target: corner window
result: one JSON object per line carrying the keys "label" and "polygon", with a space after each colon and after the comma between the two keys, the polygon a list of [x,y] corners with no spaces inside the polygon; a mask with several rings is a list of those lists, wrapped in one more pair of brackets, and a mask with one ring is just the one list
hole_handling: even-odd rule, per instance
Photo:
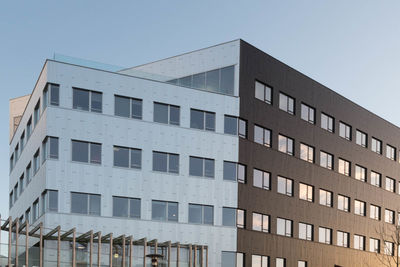
{"label": "corner window", "polygon": [[51,212],[58,212],[58,191],[54,190],[45,190],[42,195],[42,213],[50,211]]}
{"label": "corner window", "polygon": [[113,196],[113,216],[115,217],[136,218],[140,218],[141,212],[141,200],[136,198],[132,198]]}
{"label": "corner window", "polygon": [[178,220],[178,203],[176,202],[160,201],[153,200],[152,203],[152,220],[163,221],[172,221],[177,222]]}
{"label": "corner window", "polygon": [[243,253],[232,252],[228,251],[222,251],[221,254],[221,267],[244,267],[244,257]]}
{"label": "corner window", "polygon": [[213,178],[214,176],[215,168],[215,164],[213,159],[202,158],[190,156],[189,159],[189,175],[194,176],[206,177]]}
{"label": "corner window", "polygon": [[73,88],[73,109],[88,111],[99,113],[102,113],[102,93],[100,92],[92,91],[83,89]]}
{"label": "corner window", "polygon": [[211,112],[203,111],[192,109],[191,108],[190,119],[190,127],[196,129],[198,129],[210,131],[215,131],[215,113]]}
{"label": "corner window", "polygon": [[46,137],[42,143],[42,162],[43,162],[47,159],[58,159],[58,150],[59,152],[58,143],[58,138],[56,137]]}
{"label": "corner window", "polygon": [[45,110],[48,105],[59,106],[59,85],[57,84],[47,83],[43,91],[43,95],[42,99],[43,103],[43,108],[42,106],[43,111]]}
{"label": "corner window", "polygon": [[356,130],[356,144],[357,144],[365,148],[367,147],[367,134],[366,134],[363,132],[359,130]]}
{"label": "corner window", "polygon": [[382,142],[379,140],[373,137],[372,136],[371,143],[371,150],[376,153],[378,154],[382,154]]}
{"label": "corner window", "polygon": [[154,122],[162,123],[167,124],[180,126],[180,107],[178,106],[161,103],[154,102]]}
{"label": "corner window", "polygon": [[142,100],[133,98],[126,97],[115,95],[114,98],[114,112],[115,116],[128,117],[126,118],[142,119]]}
{"label": "corner window", "polygon": [[268,215],[258,213],[254,213],[253,211],[252,220],[252,230],[257,231],[268,233],[270,232],[270,228],[269,230],[270,224],[270,216]]}
{"label": "corner window", "polygon": [[223,171],[223,179],[225,180],[236,181],[242,183],[246,183],[246,169],[247,169],[245,165],[233,162],[225,161],[224,160]]}
{"label": "corner window", "polygon": [[237,219],[236,218],[237,212],[236,208],[232,208],[224,207],[222,209],[222,225],[236,227],[237,223]]}
{"label": "corner window", "polygon": [[97,164],[101,164],[101,144],[82,141],[72,140],[72,161],[88,163]]}
{"label": "corner window", "polygon": [[96,194],[92,194],[82,193],[71,192],[71,213],[94,215],[100,216],[101,210],[101,195]]}
{"label": "corner window", "polygon": [[294,140],[291,138],[281,135],[279,135],[278,140],[278,149],[279,151],[287,154],[293,156],[294,154]]}
{"label": "corner window", "polygon": [[351,141],[351,126],[350,126],[343,122],[340,122],[339,125],[339,136],[349,141]]}
{"label": "corner window", "polygon": [[301,119],[302,119],[312,124],[315,124],[315,108],[313,108],[303,103],[301,105]]}
{"label": "corner window", "polygon": [[157,171],[164,172],[179,174],[179,155],[170,153],[160,152],[153,151],[153,171]]}
{"label": "corner window", "polygon": [[295,113],[295,102],[294,98],[282,93],[280,93],[279,96],[279,108],[284,111],[292,115],[296,114]]}
{"label": "corner window", "polygon": [[141,167],[142,150],[141,149],[122,147],[118,146],[114,146],[113,148],[114,156],[114,161],[113,159],[114,166],[119,167],[132,168],[136,169],[140,169]]}
{"label": "corner window", "polygon": [[247,121],[243,120],[233,116],[225,115],[224,118],[224,132],[225,134],[238,135],[243,138],[247,138]]}
{"label": "corner window", "polygon": [[213,215],[214,211],[213,210],[213,206],[203,205],[193,204],[189,204],[189,223],[204,224],[213,225],[214,220],[213,219]]}
{"label": "corner window", "polygon": [[255,98],[260,100],[268,104],[272,104],[272,88],[260,82],[256,81],[255,82]]}
{"label": "corner window", "polygon": [[271,147],[271,130],[264,128],[260,126],[254,125],[254,142],[265,146],[267,147]]}

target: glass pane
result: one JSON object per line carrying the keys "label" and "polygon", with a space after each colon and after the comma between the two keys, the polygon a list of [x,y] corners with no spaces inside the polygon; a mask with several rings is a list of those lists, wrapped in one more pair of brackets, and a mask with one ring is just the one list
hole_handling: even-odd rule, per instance
{"label": "glass pane", "polygon": [[58,157],[58,138],[51,137],[49,138],[50,142],[50,149],[49,153],[50,151],[49,157],[55,159],[59,158]]}
{"label": "glass pane", "polygon": [[235,267],[236,265],[236,253],[234,252],[226,252],[222,251],[221,256],[221,267]]}
{"label": "glass pane", "polygon": [[132,118],[142,119],[142,100],[136,99],[131,99],[132,104],[131,105],[132,115],[131,113]]}
{"label": "glass pane", "polygon": [[154,120],[155,122],[164,123],[168,124],[168,105],[164,104],[156,103],[154,103]]}
{"label": "glass pane", "polygon": [[101,113],[102,111],[102,93],[92,91],[91,94],[91,110],[92,112],[96,112]]}
{"label": "glass pane", "polygon": [[263,172],[256,169],[254,169],[253,172],[253,186],[261,188],[263,188]]}
{"label": "glass pane", "polygon": [[193,78],[192,85],[194,88],[203,89],[205,88],[205,73],[201,73],[193,75]]}
{"label": "glass pane", "polygon": [[45,90],[43,92],[43,97],[42,101],[43,100],[42,102],[43,106],[42,105],[42,110],[45,110],[47,106],[48,100],[48,91],[46,87]]}
{"label": "glass pane", "polygon": [[114,146],[114,166],[123,167],[129,167],[129,150],[128,148],[118,147]]}
{"label": "glass pane", "polygon": [[191,128],[200,129],[204,129],[204,113],[203,111],[193,110],[192,108],[191,113],[191,117],[190,126]]}
{"label": "glass pane", "polygon": [[87,214],[88,212],[88,203],[87,194],[77,193],[71,193],[71,212],[74,213]]}
{"label": "glass pane", "polygon": [[58,191],[50,190],[48,192],[49,200],[49,204],[48,202],[49,207],[48,207],[50,211],[54,211],[57,212],[58,210]]}
{"label": "glass pane", "polygon": [[189,204],[189,223],[198,223],[198,224],[202,223],[202,207],[201,205]]}
{"label": "glass pane", "polygon": [[264,129],[260,127],[255,125],[254,128],[254,142],[261,144],[264,144]]}
{"label": "glass pane", "polygon": [[223,225],[226,226],[236,226],[236,209],[232,208],[223,208]]}
{"label": "glass pane", "polygon": [[224,133],[229,134],[236,135],[238,130],[238,125],[237,118],[225,115],[224,122]]}
{"label": "glass pane", "polygon": [[131,154],[131,162],[130,167],[133,168],[141,168],[141,152],[143,152],[139,149],[132,149],[130,150]]}
{"label": "glass pane", "polygon": [[162,201],[152,201],[152,218],[153,220],[157,220],[166,221],[166,215],[167,203]]}
{"label": "glass pane", "polygon": [[277,218],[277,234],[280,235],[285,235],[285,220],[281,219],[282,218]]}
{"label": "glass pane", "polygon": [[211,206],[203,206],[204,208],[204,224],[211,224],[212,226],[213,222],[213,207]]}
{"label": "glass pane", "polygon": [[59,85],[51,84],[50,87],[50,104],[56,106],[60,105],[59,104]]}
{"label": "glass pane", "polygon": [[235,94],[234,93],[234,66],[231,66],[223,68],[219,71],[221,71],[220,76],[221,74],[220,85],[220,92],[231,95]]}
{"label": "glass pane", "polygon": [[264,85],[261,83],[256,81],[255,84],[255,98],[260,99],[258,100],[264,101]]}
{"label": "glass pane", "polygon": [[120,217],[128,217],[128,198],[117,197],[113,197],[113,216]]}
{"label": "glass pane", "polygon": [[86,142],[76,141],[72,141],[72,161],[84,162],[88,162],[89,153],[88,152],[88,143]]}
{"label": "glass pane", "polygon": [[247,136],[247,122],[243,120],[239,119],[239,135],[242,137],[246,138]]}
{"label": "glass pane", "polygon": [[168,202],[168,221],[178,221],[178,203]]}
{"label": "glass pane", "polygon": [[93,215],[97,215],[100,216],[100,210],[101,206],[100,204],[101,200],[101,196],[99,195],[89,195],[89,214]]}
{"label": "glass pane", "polygon": [[189,168],[189,174],[195,176],[203,176],[203,159],[201,158],[194,157],[190,157]]}
{"label": "glass pane", "polygon": [[141,212],[141,200],[139,199],[130,199],[130,210],[129,214],[131,218],[140,218]]}
{"label": "glass pane", "polygon": [[265,267],[261,265],[262,261],[261,260],[261,256],[257,255],[252,255],[252,267]]}
{"label": "glass pane", "polygon": [[204,175],[204,176],[209,177],[214,177],[214,168],[215,170],[214,160],[208,159],[204,159],[205,168]]}
{"label": "glass pane", "polygon": [[219,69],[215,70],[214,70],[206,72],[206,89],[209,91],[218,92],[219,90]]}
{"label": "glass pane", "polygon": [[153,171],[158,171],[167,172],[167,153],[155,152],[153,152]]}
{"label": "glass pane", "polygon": [[130,117],[130,99],[125,97],[115,96],[115,115],[117,116]]}
{"label": "glass pane", "polygon": [[175,125],[180,125],[180,108],[177,106],[170,106],[170,119],[169,123]]}
{"label": "glass pane", "polygon": [[205,115],[206,124],[205,126],[206,130],[213,131],[215,131],[215,113],[206,112]]}
{"label": "glass pane", "polygon": [[226,180],[236,181],[236,163],[230,162],[228,162],[224,161],[223,172],[223,179]]}
{"label": "glass pane", "polygon": [[179,173],[179,155],[173,154],[169,154],[169,172],[172,173]]}
{"label": "glass pane", "polygon": [[88,111],[89,109],[89,91],[86,90],[76,89],[74,87],[73,92],[73,108],[76,109]]}
{"label": "glass pane", "polygon": [[90,162],[92,163],[101,164],[101,144],[90,143]]}
{"label": "glass pane", "polygon": [[184,86],[191,87],[192,85],[192,76],[185,76],[187,77],[183,77],[179,79],[179,85]]}

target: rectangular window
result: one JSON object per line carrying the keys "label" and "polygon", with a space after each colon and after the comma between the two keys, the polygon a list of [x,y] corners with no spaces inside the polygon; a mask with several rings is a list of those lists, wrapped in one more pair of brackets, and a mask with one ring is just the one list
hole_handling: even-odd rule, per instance
{"label": "rectangular window", "polygon": [[350,198],[342,195],[338,195],[338,209],[346,212],[350,212]]}
{"label": "rectangular window", "polygon": [[[243,253],[239,253],[228,251],[222,251],[221,254],[221,267],[244,267],[244,257]],[[198,259],[197,264],[199,264],[200,260],[201,259],[197,258]]]}
{"label": "rectangular window", "polygon": [[334,131],[334,118],[326,114],[322,113],[321,114],[321,128],[327,130],[329,132],[333,133]]}
{"label": "rectangular window", "polygon": [[394,219],[395,221],[395,212],[391,210],[387,209],[385,209],[385,222],[388,223],[393,224],[395,223]]}
{"label": "rectangular window", "polygon": [[15,161],[15,165],[19,157],[19,145],[17,144],[14,150]]}
{"label": "rectangular window", "polygon": [[179,155],[177,154],[153,151],[153,171],[157,171],[164,172],[179,174]]}
{"label": "rectangular window", "polygon": [[333,169],[333,155],[322,151],[320,151],[320,166],[331,170]]}
{"label": "rectangular window", "polygon": [[286,259],[284,258],[276,258],[276,267],[286,267]]}
{"label": "rectangular window", "polygon": [[20,152],[22,152],[25,144],[25,131],[23,131],[21,135],[19,145],[20,143]]}
{"label": "rectangular window", "polygon": [[279,151],[287,154],[293,156],[294,154],[294,141],[293,139],[279,134],[278,141],[278,149]]}
{"label": "rectangular window", "polygon": [[140,218],[141,216],[141,200],[136,198],[132,198],[124,197],[113,196],[113,216],[115,217],[136,218]]}
{"label": "rectangular window", "polygon": [[315,124],[315,108],[313,108],[303,103],[301,105],[301,119],[302,119],[312,124]]}
{"label": "rectangular window", "polygon": [[300,144],[300,159],[301,159],[305,161],[309,161],[307,162],[313,163],[314,161],[314,148],[311,146],[304,144]]}
{"label": "rectangular window", "polygon": [[266,190],[270,190],[270,174],[271,173],[256,169],[253,169],[253,186],[256,187],[261,188]]}
{"label": "rectangular window", "polygon": [[128,117],[126,118],[142,119],[142,100],[133,98],[126,97],[115,95],[114,98],[114,112],[115,116]]}
{"label": "rectangular window", "polygon": [[247,138],[247,121],[246,121],[242,119],[238,119],[239,137],[246,138]]}
{"label": "rectangular window", "polygon": [[351,126],[348,125],[342,122],[339,122],[339,136],[347,140],[351,141]]}
{"label": "rectangular window", "polygon": [[264,128],[260,126],[254,125],[254,142],[265,146],[267,147],[271,147],[271,131],[268,129]]}
{"label": "rectangular window", "polygon": [[394,254],[394,243],[389,241],[384,241],[384,254],[391,256],[395,255]]}
{"label": "rectangular window", "polygon": [[376,206],[372,204],[370,204],[370,218],[376,220],[380,220],[380,207],[378,206]]}
{"label": "rectangular window", "polygon": [[31,210],[29,207],[25,212],[25,220],[30,223],[31,221]]}
{"label": "rectangular window", "polygon": [[95,194],[79,193],[75,192],[71,192],[71,213],[83,214],[100,216],[101,214],[101,195]]}
{"label": "rectangular window", "polygon": [[301,183],[299,185],[299,198],[303,200],[310,201],[308,202],[313,202],[313,192],[314,190],[313,186]]}
{"label": "rectangular window", "polygon": [[354,208],[354,212],[356,215],[365,216],[366,216],[366,203],[362,201],[356,200],[355,199]]}
{"label": "rectangular window", "polygon": [[393,192],[395,192],[395,180],[389,177],[386,177],[385,185],[385,189],[388,191]]}
{"label": "rectangular window", "polygon": [[396,160],[396,148],[393,147],[389,145],[386,145],[386,157],[394,161]]}
{"label": "rectangular window", "polygon": [[39,217],[39,198],[37,198],[34,202],[32,208],[32,222],[35,222]]}
{"label": "rectangular window", "polygon": [[277,234],[280,235],[291,237],[292,237],[292,220],[285,219],[281,218],[277,218]]}
{"label": "rectangular window", "polygon": [[380,241],[379,239],[371,238],[370,239],[370,252],[380,253]]}
{"label": "rectangular window", "polygon": [[19,195],[21,195],[24,190],[24,174],[22,174],[19,179]]}
{"label": "rectangular window", "polygon": [[214,221],[214,210],[213,206],[194,204],[189,204],[189,223],[213,225]]}
{"label": "rectangular window", "polygon": [[154,102],[154,122],[157,122],[167,124],[180,126],[180,107],[178,106],[161,103]]}
{"label": "rectangular window", "polygon": [[299,239],[307,240],[309,241],[313,241],[313,225],[304,223],[299,223]]}
{"label": "rectangular window", "polygon": [[246,214],[245,210],[239,209],[235,210],[237,211],[236,216],[237,216],[236,223],[236,227],[239,228],[245,228],[246,219],[245,221]]}
{"label": "rectangular window", "polygon": [[255,98],[256,98],[268,104],[272,104],[272,88],[260,82],[256,81],[255,82]]}
{"label": "rectangular window", "polygon": [[9,166],[10,172],[13,170],[14,164],[14,154],[12,154],[10,158]]}
{"label": "rectangular window", "polygon": [[293,180],[279,176],[278,176],[277,188],[277,192],[283,194],[290,196],[293,196]]}
{"label": "rectangular window", "polygon": [[14,187],[14,202],[15,204],[18,198],[18,183],[16,183],[16,185]]}
{"label": "rectangular window", "polygon": [[321,189],[320,190],[320,198],[319,202],[320,204],[328,207],[332,207],[332,192]]}
{"label": "rectangular window", "polygon": [[72,140],[72,161],[89,163],[96,164],[101,164],[101,149],[102,145],[98,143],[93,143],[84,141]]}
{"label": "rectangular window", "polygon": [[73,88],[73,109],[88,111],[99,113],[102,113],[102,93],[100,92],[92,91],[83,89]]}
{"label": "rectangular window", "polygon": [[319,227],[319,242],[322,243],[328,244],[332,244],[332,229],[327,228],[323,227]]}
{"label": "rectangular window", "polygon": [[32,116],[31,116],[28,121],[27,124],[26,132],[27,134],[27,138],[28,140],[32,132]]}
{"label": "rectangular window", "polygon": [[142,151],[141,149],[133,148],[122,147],[118,146],[114,146],[113,149],[113,158],[114,156],[113,162],[114,166],[119,167],[121,167],[139,169],[141,168],[142,160]]}
{"label": "rectangular window", "polygon": [[42,195],[42,214],[46,212],[58,212],[58,191],[54,190],[45,190]]}
{"label": "rectangular window", "polygon": [[58,155],[59,151],[58,142],[59,139],[56,137],[46,137],[43,142],[42,145],[42,162],[43,162],[47,159],[58,159]]}
{"label": "rectangular window", "polygon": [[216,121],[214,112],[210,112],[193,109],[191,109],[190,118],[190,126],[191,128],[204,130],[211,131],[215,131],[215,121]]}
{"label": "rectangular window", "polygon": [[14,193],[12,190],[9,195],[9,208],[11,209],[13,205],[13,197]]}
{"label": "rectangular window", "polygon": [[376,153],[378,154],[382,154],[382,142],[379,140],[373,137],[372,136],[371,143],[371,150]]}
{"label": "rectangular window", "polygon": [[365,251],[365,236],[357,235],[355,233],[354,238],[354,249],[361,250]]}
{"label": "rectangular window", "polygon": [[40,118],[40,99],[39,99],[34,109],[33,117],[34,121],[34,126],[35,128]]}
{"label": "rectangular window", "polygon": [[366,134],[363,132],[359,130],[356,130],[356,144],[360,145],[361,146],[366,148],[367,146],[367,134]]}
{"label": "rectangular window", "polygon": [[31,163],[30,161],[26,168],[25,172],[26,180],[26,185],[28,185],[30,183],[31,179]]}
{"label": "rectangular window", "polygon": [[284,111],[292,115],[296,114],[295,113],[295,102],[294,98],[282,93],[280,93],[279,98],[279,108]]}
{"label": "rectangular window", "polygon": [[178,202],[160,201],[152,200],[152,220],[163,221],[171,221],[178,222]]}
{"label": "rectangular window", "polygon": [[349,247],[349,235],[350,237],[349,233],[340,231],[337,231],[337,245],[341,247]]}
{"label": "rectangular window", "polygon": [[298,261],[298,267],[307,267],[307,261]]}
{"label": "rectangular window", "polygon": [[342,174],[346,176],[350,176],[351,175],[350,170],[350,162],[346,160],[338,158],[340,159],[338,160],[339,166],[338,171],[341,175]]}
{"label": "rectangular window", "polygon": [[355,177],[358,181],[359,180],[363,182],[366,182],[366,170],[367,172],[366,168],[363,167],[358,165],[355,165]]}
{"label": "rectangular window", "polygon": [[371,183],[372,185],[377,187],[381,187],[381,174],[373,171],[371,171]]}
{"label": "rectangular window", "polygon": [[34,175],[37,173],[40,167],[40,150],[38,149],[34,155],[33,160],[33,169]]}
{"label": "rectangular window", "polygon": [[[268,256],[252,255],[252,263],[251,267],[269,267],[269,258]],[[231,267],[230,265],[229,267]]]}
{"label": "rectangular window", "polygon": [[224,180],[237,181],[241,183],[246,183],[246,169],[247,169],[245,165],[233,162],[225,161],[224,160],[223,171],[223,178]]}
{"label": "rectangular window", "polygon": [[59,85],[57,84],[55,84],[47,83],[43,91],[43,110],[45,110],[48,105],[59,106]]}
{"label": "rectangular window", "polygon": [[237,225],[237,219],[236,217],[237,213],[237,209],[235,208],[222,207],[222,225],[227,226],[236,227]]}
{"label": "rectangular window", "polygon": [[189,175],[194,176],[196,176],[214,178],[215,168],[215,164],[214,159],[210,159],[197,157],[190,156],[189,159]]}
{"label": "rectangular window", "polygon": [[225,134],[238,135],[243,138],[247,138],[247,121],[244,120],[233,116],[228,115],[224,115],[224,132]]}
{"label": "rectangular window", "polygon": [[262,232],[269,233],[270,229],[269,230],[270,221],[269,223],[270,217],[271,216],[267,215],[258,213],[254,213],[253,211],[252,224],[253,222],[252,228],[253,230]]}

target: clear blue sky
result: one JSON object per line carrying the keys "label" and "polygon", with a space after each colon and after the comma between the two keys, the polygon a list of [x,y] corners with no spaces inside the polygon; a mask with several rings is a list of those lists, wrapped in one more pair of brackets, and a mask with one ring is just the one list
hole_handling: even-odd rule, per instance
{"label": "clear blue sky", "polygon": [[0,133],[0,213],[7,216],[9,187],[8,182],[9,162],[8,131],[8,99],[31,93],[45,59],[57,53],[128,67],[235,39],[241,38],[391,122],[400,126],[400,117],[397,110],[400,97],[400,1],[353,0],[317,1],[282,0],[242,1],[177,1],[173,0],[163,1],[40,1],[3,1],[0,7],[0,83],[1,90],[0,119],[4,129]]}

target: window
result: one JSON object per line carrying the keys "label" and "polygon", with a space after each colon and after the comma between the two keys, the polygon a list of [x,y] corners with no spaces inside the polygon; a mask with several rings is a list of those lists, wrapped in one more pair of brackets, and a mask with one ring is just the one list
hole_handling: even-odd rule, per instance
{"label": "window", "polygon": [[298,261],[298,267],[307,267],[307,262],[305,261]]}
{"label": "window", "polygon": [[245,212],[246,214],[245,210],[237,209],[237,212],[236,217],[237,215],[236,223],[236,227],[239,228],[244,228],[245,226]]}
{"label": "window", "polygon": [[386,157],[394,161],[396,160],[396,148],[393,147],[389,145],[386,145]]}
{"label": "window", "polygon": [[30,183],[31,179],[31,163],[30,161],[26,168],[25,172],[26,180],[26,185],[28,185]]}
{"label": "window", "polygon": [[323,113],[321,113],[321,128],[327,130],[329,132],[333,133],[334,131],[334,118],[330,116]]}
{"label": "window", "polygon": [[366,148],[367,146],[367,135],[363,132],[359,130],[356,130],[356,144],[360,145],[361,146]]}
{"label": "window", "polygon": [[179,174],[179,155],[177,154],[168,153],[160,152],[153,151],[153,171],[156,171],[173,173]]}
{"label": "window", "polygon": [[59,86],[58,84],[54,84],[48,83],[45,87],[43,93],[43,110],[45,110],[48,105],[59,106]]}
{"label": "window", "polygon": [[203,205],[193,204],[189,204],[189,223],[204,224],[213,225],[213,215],[214,211],[213,210],[213,206]]}
{"label": "window", "polygon": [[379,239],[371,238],[370,239],[370,252],[380,253],[380,241]]}
{"label": "window", "polygon": [[19,195],[21,195],[24,190],[24,174],[22,174],[19,179]]}
{"label": "window", "polygon": [[367,172],[366,168],[363,167],[358,165],[355,165],[355,177],[358,181],[359,180],[363,182],[366,182],[366,170]]}
{"label": "window", "polygon": [[10,164],[9,169],[10,167],[10,173],[13,169],[14,165],[14,154],[12,154],[10,158]]}
{"label": "window", "polygon": [[34,202],[32,208],[32,222],[35,222],[39,217],[39,198],[37,198]]}
{"label": "window", "polygon": [[240,228],[244,228],[244,217],[245,211],[243,210],[238,209],[234,208],[223,207],[222,220],[222,225],[227,226],[237,227]]}
{"label": "window", "polygon": [[58,138],[56,137],[46,137],[43,142],[42,145],[42,162],[43,162],[47,159],[58,159],[59,148],[58,147]]}
{"label": "window", "polygon": [[287,154],[293,156],[294,154],[294,140],[291,138],[281,135],[279,135],[278,140],[279,143],[278,148],[279,151]]}
{"label": "window", "polygon": [[215,131],[215,113],[211,112],[203,111],[199,110],[191,109],[190,118],[190,126],[191,128],[204,130],[211,131]]}
{"label": "window", "polygon": [[371,184],[378,187],[381,187],[381,174],[377,173],[378,172],[371,171]]}
{"label": "window", "polygon": [[291,97],[282,93],[280,93],[279,98],[279,108],[284,111],[292,115],[296,114],[295,113],[295,102],[294,98]]}
{"label": "window", "polygon": [[385,209],[385,222],[392,224],[396,223],[394,222],[395,216],[395,212],[391,210],[387,209]]}
{"label": "window", "polygon": [[165,221],[172,221],[177,222],[178,220],[178,203],[176,202],[159,201],[153,200],[152,203],[152,220]]}
{"label": "window", "polygon": [[357,235],[355,233],[354,238],[354,249],[363,250],[365,250],[365,236]]}
{"label": "window", "polygon": [[154,122],[157,122],[167,124],[176,125],[180,126],[180,107],[178,106],[154,102]]}
{"label": "window", "polygon": [[120,96],[115,95],[114,100],[114,112],[115,116],[128,117],[126,118],[142,119],[142,100],[138,99]]}
{"label": "window", "polygon": [[382,154],[382,142],[379,140],[373,137],[372,136],[371,145],[371,150],[376,153],[378,154]]}
{"label": "window", "polygon": [[339,122],[339,136],[347,140],[351,141],[351,126],[348,125],[342,122]]}
{"label": "window", "polygon": [[209,159],[196,157],[190,156],[189,159],[189,175],[196,176],[213,178],[214,176],[215,164],[213,159]]}
{"label": "window", "polygon": [[376,206],[372,204],[370,204],[370,218],[376,220],[380,220],[380,207],[378,206]]}
{"label": "window", "polygon": [[270,217],[271,216],[267,215],[258,213],[254,213],[253,211],[252,223],[253,221],[252,229],[256,231],[260,231],[262,232],[269,233],[270,229],[269,230],[270,221],[269,223]]}
{"label": "window", "polygon": [[82,141],[72,140],[72,161],[90,163],[97,164],[101,164],[101,144]]}
{"label": "window", "polygon": [[100,92],[91,91],[82,89],[74,88],[73,89],[73,109],[88,111],[99,113],[102,113],[102,93]]}
{"label": "window", "polygon": [[93,194],[81,193],[71,192],[71,213],[83,214],[94,215],[100,216],[101,212],[101,195]]}
{"label": "window", "polygon": [[305,144],[300,144],[300,159],[307,161],[311,163],[315,162],[314,161],[314,148]]}
{"label": "window", "polygon": [[384,254],[392,256],[394,255],[394,244],[393,242],[385,241],[384,242]]}
{"label": "window", "polygon": [[243,120],[233,116],[225,115],[224,118],[224,133],[227,134],[235,135],[239,135],[240,137],[247,138],[247,121]]}
{"label": "window", "polygon": [[221,254],[221,267],[243,267],[244,265],[244,258],[243,253],[230,252],[226,251],[222,251]]}
{"label": "window", "polygon": [[25,220],[28,222],[32,221],[31,220],[31,210],[29,207],[25,212]]}
{"label": "window", "polygon": [[303,200],[310,201],[308,202],[313,202],[313,186],[311,186],[306,184],[300,183],[299,186],[299,198]]}
{"label": "window", "polygon": [[121,167],[139,169],[141,168],[142,155],[142,151],[141,149],[122,147],[118,146],[114,146],[113,149],[114,157],[113,162],[114,166],[119,167]]}
{"label": "window", "polygon": [[277,218],[277,234],[280,235],[291,237],[292,237],[292,221],[287,219],[279,218]]}
{"label": "window", "polygon": [[321,189],[320,190],[320,204],[328,207],[332,207],[332,192]]}
{"label": "window", "polygon": [[337,245],[343,247],[349,247],[349,233],[340,231],[337,231]]}
{"label": "window", "polygon": [[357,200],[355,200],[354,212],[356,215],[365,216],[366,216],[366,207],[365,209],[366,204],[365,202]]}
{"label": "window", "polygon": [[223,178],[224,180],[237,181],[241,183],[245,183],[246,181],[246,166],[242,164],[226,161],[224,161],[223,170]]}
{"label": "window", "polygon": [[313,241],[313,225],[304,223],[299,223],[299,239],[307,240],[309,241]]}
{"label": "window", "polygon": [[14,150],[15,162],[16,163],[19,157],[19,145],[17,144]]}
{"label": "window", "polygon": [[301,106],[301,119],[302,119],[312,124],[315,124],[315,109],[307,105],[302,103]]}
{"label": "window", "polygon": [[255,82],[255,98],[256,98],[268,104],[272,104],[272,88],[260,82],[256,81]]}
{"label": "window", "polygon": [[338,195],[338,209],[346,212],[350,212],[350,198],[342,195]]}
{"label": "window", "polygon": [[124,197],[113,196],[113,216],[116,217],[136,218],[140,218],[141,216],[141,200],[136,198],[132,198]]}
{"label": "window", "polygon": [[278,175],[277,192],[283,194],[290,196],[293,196],[293,180],[279,176]]}
{"label": "window", "polygon": [[286,259],[284,258],[276,258],[276,267],[286,267]]}
{"label": "window", "polygon": [[253,169],[253,186],[256,187],[261,188],[266,190],[270,190],[270,173],[268,172],[262,171],[257,169]]}
{"label": "window", "polygon": [[386,190],[391,192],[395,192],[395,180],[389,177],[386,177],[385,188]]}
{"label": "window", "polygon": [[319,227],[319,242],[322,243],[328,244],[332,244],[331,238],[332,236],[332,229],[327,228],[323,227]]}
{"label": "window", "polygon": [[252,263],[251,267],[269,267],[269,258],[268,256],[252,255]]}
{"label": "window", "polygon": [[33,117],[34,121],[34,126],[35,128],[40,118],[40,99],[39,99],[34,109]]}
{"label": "window", "polygon": [[258,143],[267,147],[271,147],[271,131],[267,129],[260,126],[254,125],[254,142]]}
{"label": "window", "polygon": [[346,160],[342,159],[339,158],[339,166],[338,170],[340,174],[342,174],[346,176],[350,176],[350,162]]}
{"label": "window", "polygon": [[20,143],[20,150],[22,153],[25,143],[25,131],[23,131],[21,135],[19,145]]}
{"label": "window", "polygon": [[28,140],[32,132],[32,116],[31,116],[28,121],[27,124],[26,133],[27,131],[27,138]]}
{"label": "window", "polygon": [[16,183],[16,185],[14,187],[14,202],[15,204],[18,198],[18,183]]}
{"label": "window", "polygon": [[42,214],[49,211],[52,212],[58,212],[58,191],[54,190],[45,190],[42,195]]}
{"label": "window", "polygon": [[36,174],[40,167],[40,150],[38,149],[34,155],[33,162],[33,171],[34,175]]}

